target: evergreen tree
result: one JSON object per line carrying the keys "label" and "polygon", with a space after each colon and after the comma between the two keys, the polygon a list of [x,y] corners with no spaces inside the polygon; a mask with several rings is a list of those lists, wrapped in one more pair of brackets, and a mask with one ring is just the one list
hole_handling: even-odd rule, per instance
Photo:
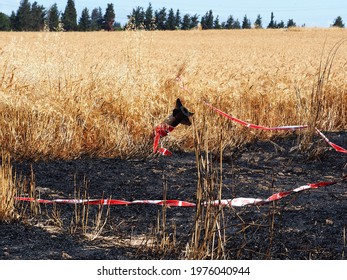
{"label": "evergreen tree", "polygon": [[30,2],[27,0],[22,0],[20,3],[20,5],[17,11],[16,18],[16,30],[19,31],[30,31],[32,26],[31,6]]}
{"label": "evergreen tree", "polygon": [[45,9],[42,5],[38,5],[38,4],[36,1],[32,4],[31,9],[31,25],[30,30],[34,31],[38,31],[42,30],[44,26],[44,22],[46,17],[46,13]]}
{"label": "evergreen tree", "polygon": [[164,6],[161,10],[157,11],[155,11],[155,16],[156,20],[155,22],[158,29],[159,30],[165,30],[166,26],[166,9]]}
{"label": "evergreen tree", "polygon": [[102,25],[103,21],[102,10],[100,6],[99,8],[95,8],[92,10],[91,17],[91,30],[94,31],[98,31],[102,29]]}
{"label": "evergreen tree", "polygon": [[250,29],[251,27],[251,23],[249,19],[248,20],[247,15],[245,15],[242,23],[242,29]]}
{"label": "evergreen tree", "polygon": [[226,23],[225,26],[226,29],[232,29],[235,21],[234,20],[233,16],[231,14],[228,18]]}
{"label": "evergreen tree", "polygon": [[202,16],[201,19],[200,24],[201,22],[201,26],[203,29],[207,29],[206,20],[206,16]]}
{"label": "evergreen tree", "polygon": [[18,31],[19,30],[19,26],[18,17],[17,17],[15,12],[13,10],[10,17],[11,27],[11,29],[15,31]]}
{"label": "evergreen tree", "polygon": [[208,29],[212,29],[213,28],[214,18],[212,10],[211,9],[208,13],[208,15],[206,19],[208,20],[206,22]]}
{"label": "evergreen tree", "polygon": [[182,19],[181,18],[181,17],[179,9],[177,9],[175,19],[175,29],[180,29]]}
{"label": "evergreen tree", "polygon": [[237,18],[233,25],[233,29],[241,29],[241,25],[239,20]]}
{"label": "evergreen tree", "polygon": [[58,29],[59,21],[59,17],[60,17],[57,5],[56,3],[52,5],[48,11],[47,16],[47,23],[50,31],[54,31]]}
{"label": "evergreen tree", "polygon": [[183,30],[189,30],[191,27],[191,18],[189,14],[185,14],[183,17],[181,28]]}
{"label": "evergreen tree", "polygon": [[145,13],[142,7],[139,6],[135,9],[133,9],[132,14],[128,15],[128,24],[130,24],[133,26],[130,28],[135,28],[140,30],[145,29],[146,29],[145,22]]}
{"label": "evergreen tree", "polygon": [[175,15],[173,10],[172,7],[169,11],[168,16],[166,22],[166,30],[175,30]]}
{"label": "evergreen tree", "polygon": [[81,16],[79,20],[79,24],[78,26],[80,31],[90,31],[91,29],[91,19],[90,17],[88,8],[84,8],[82,11]]}
{"label": "evergreen tree", "polygon": [[219,21],[219,16],[217,15],[214,21],[213,28],[216,29],[221,29],[221,25]]}
{"label": "evergreen tree", "polygon": [[199,15],[195,14],[196,15],[191,16],[190,20],[191,24],[190,25],[190,29],[196,28],[198,26],[199,22]]}
{"label": "evergreen tree", "polygon": [[276,22],[274,20],[274,15],[272,11],[271,14],[271,18],[269,23],[267,27],[268,28],[272,29],[270,28],[276,28]]}
{"label": "evergreen tree", "polygon": [[141,29],[145,29],[145,12],[143,8],[142,7],[138,7],[137,10],[137,19],[139,27],[141,27]]}
{"label": "evergreen tree", "polygon": [[260,13],[257,17],[256,21],[254,22],[255,28],[259,29],[263,28],[262,25],[262,19],[260,15]]}
{"label": "evergreen tree", "polygon": [[293,19],[289,19],[287,23],[287,28],[294,27],[296,27],[296,24]]}
{"label": "evergreen tree", "polygon": [[74,1],[72,0],[68,0],[67,3],[65,10],[62,16],[62,22],[66,31],[73,31],[77,30],[77,14]]}
{"label": "evergreen tree", "polygon": [[144,22],[146,31],[147,30],[152,30],[153,28],[152,24],[153,22],[153,9],[151,3],[149,3],[149,5],[146,10],[145,13],[145,17]]}
{"label": "evergreen tree", "polygon": [[342,16],[338,16],[334,21],[333,25],[331,26],[335,27],[344,28],[345,26],[341,17]]}
{"label": "evergreen tree", "polygon": [[104,17],[105,28],[108,32],[109,31],[113,30],[113,25],[115,21],[115,13],[113,4],[107,4],[107,6],[106,11]]}
{"label": "evergreen tree", "polygon": [[285,25],[282,19],[281,22],[280,21],[277,25],[276,23],[276,28],[282,29],[285,28]]}
{"label": "evergreen tree", "polygon": [[1,12],[0,13],[0,31],[10,31],[11,29],[11,22],[10,17],[9,17],[5,14]]}
{"label": "evergreen tree", "polygon": [[213,28],[214,18],[212,10],[211,10],[207,12],[206,11],[205,17],[204,15],[201,19],[201,24],[203,29],[211,29]]}

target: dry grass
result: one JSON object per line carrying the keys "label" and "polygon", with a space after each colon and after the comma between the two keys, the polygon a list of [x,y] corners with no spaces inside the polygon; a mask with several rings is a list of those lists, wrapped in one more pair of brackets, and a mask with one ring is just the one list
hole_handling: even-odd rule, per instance
{"label": "dry grass", "polygon": [[12,166],[10,162],[10,158],[8,154],[2,154],[1,160],[0,173],[0,222],[8,222],[18,218],[18,213],[15,207],[15,203],[14,198],[17,191],[18,185],[16,177],[13,173]]}
{"label": "dry grass", "polygon": [[208,144],[208,135],[197,131],[194,124],[195,139],[194,139],[198,182],[197,182],[196,199],[197,203],[194,230],[193,228],[191,242],[186,247],[186,259],[227,259],[224,247],[226,243],[226,241],[223,206],[219,205],[218,207],[212,205],[211,201],[222,200],[222,156],[223,152],[220,144],[220,163],[219,170],[216,169],[212,162],[211,154],[209,153]]}
{"label": "dry grass", "polygon": [[[312,94],[320,69],[320,63],[325,61],[331,48],[347,35],[347,30],[300,29],[295,32],[277,30],[158,32],[82,33],[0,33],[0,141],[2,150],[10,152],[16,159],[29,158],[74,158],[82,156],[112,157],[145,156],[151,152],[152,128],[170,113],[177,97],[183,99],[185,105],[195,113],[195,120],[198,130],[204,117],[208,125],[211,145],[218,146],[218,139],[222,127],[225,148],[243,143],[254,136],[241,127],[218,117],[203,104],[202,100],[206,99],[223,110],[239,118],[267,126],[308,123],[312,118]],[[324,81],[324,94],[321,98],[321,107],[316,123],[319,128],[325,130],[346,130],[347,116],[347,43],[341,45],[335,57],[328,79]],[[194,150],[191,129],[181,127],[174,132],[168,148],[188,150]],[[189,93],[174,80],[179,73]],[[270,137],[270,133],[257,133],[256,137]]]}

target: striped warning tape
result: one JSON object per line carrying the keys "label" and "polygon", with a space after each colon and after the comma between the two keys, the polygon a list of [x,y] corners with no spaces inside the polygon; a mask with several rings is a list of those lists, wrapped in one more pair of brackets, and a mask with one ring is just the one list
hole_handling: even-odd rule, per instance
{"label": "striped warning tape", "polygon": [[[288,131],[299,130],[308,128],[308,125],[298,125],[286,126],[268,127],[249,123],[234,117],[228,114],[217,108],[206,102],[204,102],[206,105],[219,114],[231,120],[244,126],[249,128],[256,129],[272,131],[279,131],[283,130]],[[347,150],[344,148],[333,143],[320,131],[316,128],[316,132],[332,147],[338,152],[344,153],[347,154]]]}
{"label": "striped warning tape", "polygon": [[129,201],[113,199],[54,199],[50,200],[46,199],[38,199],[27,197],[15,197],[15,200],[19,201],[34,202],[42,204],[73,204],[96,205],[122,205],[145,204],[164,205],[168,206],[187,207],[192,207],[197,204],[189,202],[177,200],[139,200]]}
{"label": "striped warning tape", "polygon": [[154,136],[153,149],[153,153],[155,153],[157,152],[163,155],[167,156],[171,156],[172,154],[170,151],[165,148],[161,147],[162,148],[158,148],[159,142],[161,138],[166,136],[175,129],[174,128],[174,127],[169,125],[165,123],[162,123],[155,128]]}
{"label": "striped warning tape", "polygon": [[[171,207],[195,207],[196,203],[186,201],[176,200],[139,200],[129,201],[113,199],[54,199],[50,200],[46,199],[38,199],[27,197],[16,197],[15,200],[20,201],[34,202],[38,203],[47,204],[74,204],[97,205],[125,205],[144,204],[165,205]],[[208,205],[217,206],[222,205],[220,206],[240,207],[250,205],[263,205],[275,201],[282,199],[292,194],[301,192],[306,190],[319,188],[334,185],[346,181],[347,175],[338,181],[328,182],[323,182],[313,183],[301,186],[289,191],[280,192],[276,193],[265,199],[257,198],[248,198],[242,197],[231,199],[213,200],[215,201],[202,202],[202,205],[206,206]]]}
{"label": "striped warning tape", "polygon": [[243,197],[219,201],[217,200],[210,202],[213,205],[217,206],[220,204],[224,205],[222,206],[227,206],[240,207],[248,205],[261,205],[270,203],[279,200],[295,193],[311,189],[315,189],[332,185],[339,183],[337,182],[319,182],[317,183],[309,184],[301,186],[290,191],[280,192],[276,193],[265,199],[257,198],[243,198]]}
{"label": "striped warning tape", "polygon": [[253,124],[243,121],[232,116],[224,112],[217,108],[206,102],[205,103],[205,104],[221,115],[231,120],[249,128],[264,130],[275,131],[279,131],[284,130],[288,131],[294,130],[305,129],[309,126],[305,125],[299,125],[285,126],[269,127],[258,125]]}
{"label": "striped warning tape", "polygon": [[320,131],[316,128],[316,132],[332,147],[338,152],[344,153],[347,154],[347,150],[338,145],[333,143]]}

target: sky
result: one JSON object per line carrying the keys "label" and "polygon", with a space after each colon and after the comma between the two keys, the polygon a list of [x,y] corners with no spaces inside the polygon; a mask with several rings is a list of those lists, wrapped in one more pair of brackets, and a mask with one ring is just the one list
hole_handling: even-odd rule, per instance
{"label": "sky", "polygon": [[[113,3],[116,14],[116,21],[124,24],[127,20],[127,15],[131,13],[132,9],[138,6],[142,7],[146,9],[150,1],[154,10],[158,10],[165,6],[168,9],[180,10],[181,15],[188,13],[203,16],[211,9],[214,16],[219,15],[220,22],[226,21],[229,15],[233,15],[233,17],[241,22],[245,14],[253,23],[260,13],[265,28],[269,22],[272,11],[277,22],[283,20],[286,24],[289,19],[293,19],[299,27],[304,24],[308,27],[329,27],[337,16],[341,16],[346,26],[347,20],[347,0],[288,0],[284,1],[276,0],[228,0],[209,0],[179,0],[175,1],[145,0],[134,0],[130,1],[126,0],[75,0],[76,9],[79,17],[82,10],[87,7],[91,13],[92,8],[101,7],[104,14],[108,3]],[[21,0],[0,0],[0,12],[10,15],[12,11],[17,11]],[[47,9],[56,2],[60,11],[64,11],[67,0],[29,0],[30,3],[37,2],[42,5]]]}

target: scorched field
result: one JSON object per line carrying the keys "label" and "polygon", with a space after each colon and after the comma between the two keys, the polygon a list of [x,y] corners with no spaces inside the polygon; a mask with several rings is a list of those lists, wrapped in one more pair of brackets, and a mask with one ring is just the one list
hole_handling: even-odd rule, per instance
{"label": "scorched field", "polygon": [[[284,30],[261,30],[146,32],[139,31],[76,33],[0,33],[0,145],[2,153],[0,199],[0,259],[345,259],[347,212],[346,172],[347,168],[347,31],[343,29],[317,29],[295,28]],[[160,134],[158,151],[170,151],[171,157],[153,152],[156,128],[172,113],[178,98],[193,115],[189,116],[190,126],[181,124],[168,134]],[[89,203],[94,199],[109,199],[116,203]]]}

